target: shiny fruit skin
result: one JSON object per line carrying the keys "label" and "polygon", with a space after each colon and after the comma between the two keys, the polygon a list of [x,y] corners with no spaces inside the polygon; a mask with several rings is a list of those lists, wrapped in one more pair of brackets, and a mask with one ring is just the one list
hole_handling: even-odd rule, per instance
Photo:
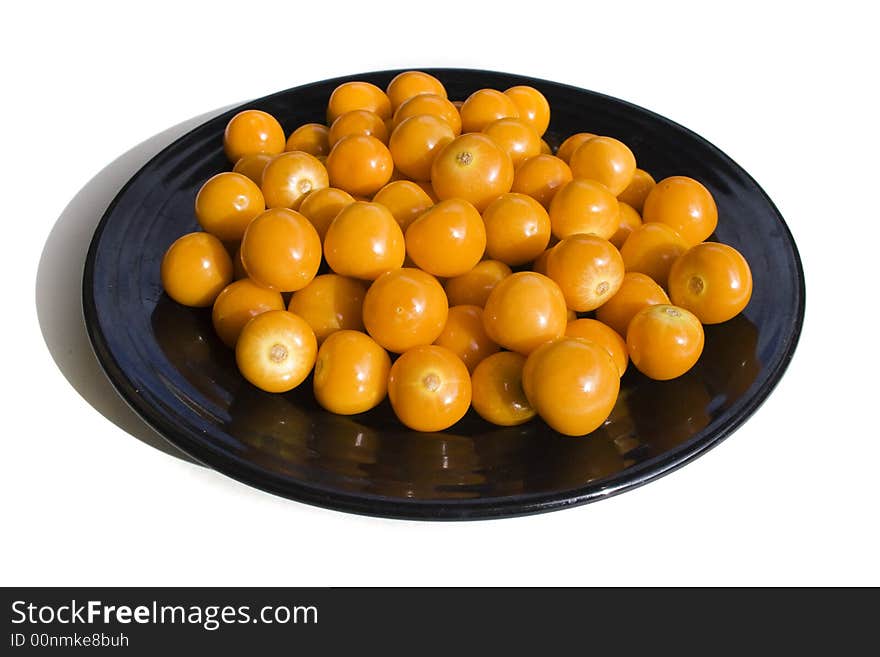
{"label": "shiny fruit skin", "polygon": [[322,242],[325,237],[330,225],[341,210],[356,201],[348,192],[332,187],[326,187],[309,193],[302,201],[298,211],[305,216],[315,228]]}
{"label": "shiny fruit skin", "polygon": [[579,233],[596,235],[606,240],[611,238],[618,229],[620,213],[617,198],[600,183],[590,180],[574,179],[557,191],[550,205],[549,212],[553,234],[560,239]]}
{"label": "shiny fruit skin", "polygon": [[444,277],[452,277],[461,275],[471,270],[482,259],[486,245],[486,233],[482,217],[472,204],[460,199],[450,199],[435,205],[427,210],[410,224],[406,232],[406,253],[418,267],[435,276]]}
{"label": "shiny fruit skin", "polygon": [[481,132],[492,138],[509,156],[515,168],[526,159],[541,154],[541,140],[531,127],[519,119],[509,118],[504,118],[491,122]]}
{"label": "shiny fruit skin", "polygon": [[601,345],[580,338],[565,337],[541,345],[529,355],[523,370],[523,384],[529,402],[543,420],[554,430],[565,435],[580,436],[588,434],[601,426],[609,416],[617,400],[620,384],[618,369],[607,350]]}
{"label": "shiny fruit skin", "polygon": [[215,175],[203,184],[196,197],[195,204],[196,219],[205,231],[214,235],[222,241],[240,241],[249,223],[257,216],[265,210],[265,203],[259,187],[249,178],[241,174],[233,172],[224,172]]}
{"label": "shiny fruit skin", "polygon": [[615,295],[596,310],[596,318],[613,329],[620,335],[625,337],[628,325],[633,316],[648,305],[669,304],[670,300],[663,288],[647,275],[636,272],[630,272],[625,274],[620,287]]}
{"label": "shiny fruit skin", "polygon": [[395,165],[400,172],[415,181],[429,181],[431,177],[431,166],[435,157],[443,147],[455,138],[455,134],[447,122],[435,115],[423,114],[404,119],[393,131],[389,143],[389,149]]}
{"label": "shiny fruit skin", "polygon": [[698,318],[687,310],[673,305],[662,304],[649,306],[639,311],[628,324],[626,340],[631,361],[636,368],[650,378],[657,380],[669,380],[685,374],[698,361],[704,346],[704,331]]}
{"label": "shiny fruit skin", "polygon": [[483,308],[492,290],[499,281],[511,275],[512,271],[509,266],[501,262],[493,260],[482,260],[473,269],[459,276],[448,278],[444,286],[450,306],[463,305],[474,305]]}
{"label": "shiny fruit skin", "polygon": [[316,360],[317,345],[313,331],[303,319],[285,310],[273,310],[255,316],[243,327],[236,344],[236,361],[242,375],[251,383],[264,391],[278,393],[288,391],[298,386],[307,377]]}
{"label": "shiny fruit skin", "polygon": [[457,355],[471,372],[485,358],[499,351],[499,347],[486,334],[482,319],[483,311],[481,307],[472,305],[450,306],[444,329],[433,344],[447,348]]}
{"label": "shiny fruit skin", "polygon": [[459,136],[442,148],[432,163],[431,176],[432,185],[438,197],[442,200],[457,198],[469,201],[481,212],[496,198],[502,194],[509,192],[513,181],[514,171],[510,157],[490,137],[477,133]]}
{"label": "shiny fruit skin", "polygon": [[303,288],[314,278],[320,265],[322,252],[320,239],[315,229],[305,216],[295,211],[284,208],[268,209],[252,221],[245,233],[241,247],[241,259],[250,278],[259,285],[283,292],[292,292]]}
{"label": "shiny fruit skin", "polygon": [[674,261],[688,249],[687,243],[668,225],[656,222],[644,224],[633,231],[624,243],[620,250],[627,272],[640,272],[649,276],[662,286],[666,286],[670,269]]}
{"label": "shiny fruit skin", "polygon": [[511,189],[512,192],[529,195],[548,209],[557,191],[571,181],[573,177],[569,166],[560,158],[547,154],[541,154],[524,160],[516,169]]}
{"label": "shiny fruit skin", "polygon": [[525,395],[522,385],[522,375],[526,357],[515,352],[504,351],[488,356],[477,365],[472,374],[472,407],[485,420],[498,426],[516,426],[531,420],[536,414]]}
{"label": "shiny fruit skin", "polygon": [[259,314],[273,310],[285,310],[285,305],[280,293],[257,285],[248,279],[241,279],[234,282],[227,286],[218,296],[213,305],[212,314],[212,321],[215,331],[223,343],[230,347],[234,347],[242,330],[249,320]]}
{"label": "shiny fruit skin", "polygon": [[373,202],[385,206],[391,213],[404,232],[413,221],[434,204],[434,202],[424,189],[414,182],[402,180],[398,180],[389,183],[379,190],[373,198]]}
{"label": "shiny fruit skin", "polygon": [[285,139],[284,132],[279,122],[271,115],[263,111],[250,109],[238,113],[230,120],[225,129],[224,136],[224,150],[230,162],[237,162],[242,156],[260,153],[275,155],[284,151],[285,145]]}
{"label": "shiny fruit skin", "polygon": [[591,235],[578,234],[565,239],[558,243],[548,257],[547,274],[561,289],[565,298],[567,307],[578,312],[584,312],[596,309],[613,296],[620,288],[624,275],[624,263],[617,249],[607,240]]}
{"label": "shiny fruit skin", "polygon": [[668,280],[669,295],[673,304],[682,307],[696,315],[702,324],[716,324],[730,320],[746,307],[751,297],[753,284],[751,272],[748,263],[739,251],[725,244],[705,242],[692,247],[673,263]]}
{"label": "shiny fruit skin", "polygon": [[636,167],[635,157],[630,149],[623,142],[610,137],[601,136],[588,140],[580,145],[571,155],[569,163],[574,177],[598,181],[607,187],[610,192],[616,196],[623,192],[632,181]]}
{"label": "shiny fruit skin", "polygon": [[678,233],[690,247],[707,239],[715,230],[718,220],[717,206],[709,190],[699,182],[691,178],[683,176],[673,176],[662,180],[653,187],[645,199],[642,215],[645,222],[660,222],[666,224]]}
{"label": "shiny fruit skin", "polygon": [[487,335],[500,346],[526,355],[545,342],[563,336],[567,322],[567,310],[564,296],[558,285],[546,276],[533,272],[518,272],[501,280],[493,289],[485,305],[483,317]]}
{"label": "shiny fruit skin", "polygon": [[404,235],[390,211],[384,206],[376,203],[357,201],[342,209],[328,228],[324,242],[324,255],[329,266],[336,274],[367,280],[374,280],[387,271],[401,267],[406,254]]}
{"label": "shiny fruit skin", "polygon": [[329,132],[329,128],[323,124],[315,123],[309,123],[300,126],[291,133],[287,140],[285,147],[285,151],[303,151],[316,157],[325,156],[330,153]]}
{"label": "shiny fruit skin", "polygon": [[388,353],[371,338],[362,332],[350,330],[340,330],[329,336],[318,350],[313,380],[313,388],[316,400],[326,410],[343,416],[366,412],[381,403],[387,393],[387,386],[391,363]]}
{"label": "shiny fruit skin", "polygon": [[390,151],[383,143],[374,137],[362,135],[352,135],[341,139],[333,147],[327,158],[326,166],[331,186],[342,189],[355,196],[371,197],[390,180],[394,166]]}
{"label": "shiny fruit skin", "polygon": [[363,319],[367,332],[383,347],[395,353],[402,353],[414,347],[433,343],[441,333],[445,325],[448,313],[448,302],[444,290],[435,277],[418,269],[402,268],[387,272],[374,281],[368,290],[363,303]]}
{"label": "shiny fruit skin", "polygon": [[509,117],[514,118],[519,118],[519,112],[513,100],[501,92],[493,89],[482,89],[473,93],[465,100],[460,109],[463,133],[480,132],[490,123],[496,120]]}
{"label": "shiny fruit skin", "polygon": [[629,205],[639,213],[642,213],[645,200],[656,183],[653,177],[647,172],[636,167],[632,180],[625,190],[618,195],[618,200]]}
{"label": "shiny fruit skin", "polygon": [[340,330],[363,330],[362,308],[367,286],[363,281],[334,274],[324,274],[317,277],[304,288],[293,293],[287,310],[303,318],[313,330],[319,345],[331,334]]}
{"label": "shiny fruit skin", "polygon": [[375,113],[367,110],[354,110],[340,115],[329,128],[328,141],[331,149],[343,137],[355,135],[373,136],[383,143],[387,145],[389,134],[384,121]]}
{"label": "shiny fruit skin", "polygon": [[395,111],[392,126],[395,130],[405,119],[419,115],[431,115],[436,116],[446,121],[451,128],[455,136],[461,135],[462,127],[459,111],[452,102],[443,96],[432,94],[419,94],[402,103],[399,108]]}
{"label": "shiny fruit skin", "polygon": [[547,267],[549,260],[549,258],[555,245],[553,247],[549,247],[536,258],[532,263],[531,270],[546,276],[547,274]]}
{"label": "shiny fruit skin", "polygon": [[185,306],[198,307],[211,306],[222,290],[233,280],[233,267],[229,254],[219,239],[208,233],[196,232],[179,237],[166,251],[161,264],[161,279],[164,290],[173,300]]}
{"label": "shiny fruit skin", "polygon": [[581,145],[587,141],[597,136],[592,133],[577,133],[568,137],[561,143],[556,152],[556,157],[562,159],[566,164],[570,164],[570,159],[575,150]]}
{"label": "shiny fruit skin", "polygon": [[384,91],[370,83],[357,81],[340,84],[332,93],[328,102],[327,115],[327,124],[331,125],[340,115],[353,110],[367,110],[375,113],[383,120],[391,117],[391,103]]}
{"label": "shiny fruit skin", "polygon": [[396,111],[403,103],[415,96],[422,94],[433,94],[447,99],[447,93],[445,87],[435,76],[419,71],[406,71],[395,76],[388,85],[386,93],[391,103],[392,111]]}
{"label": "shiny fruit skin", "polygon": [[393,410],[402,423],[414,431],[431,432],[442,431],[453,425],[464,416],[469,407],[471,399],[471,380],[466,367],[454,353],[442,347],[432,345],[414,347],[399,357],[391,367],[388,384],[388,394]]}
{"label": "shiny fruit skin", "polygon": [[268,162],[272,160],[274,156],[263,153],[259,153],[244,156],[237,161],[233,168],[233,172],[238,173],[247,177],[251,180],[259,187],[262,181],[262,174]]}
{"label": "shiny fruit skin", "polygon": [[328,187],[329,183],[328,173],[325,167],[316,157],[301,151],[284,152],[277,156],[267,164],[263,171],[261,187],[267,208],[288,208],[296,210],[306,195],[313,191]]}
{"label": "shiny fruit skin", "polygon": [[566,329],[565,336],[585,339],[593,342],[606,349],[617,367],[620,376],[622,377],[628,366],[628,355],[626,343],[622,336],[613,329],[597,320],[586,318],[581,318],[569,322]]}
{"label": "shiny fruit skin", "polygon": [[532,197],[522,194],[508,193],[500,196],[491,203],[482,213],[486,234],[486,251],[489,257],[511,266],[523,265],[536,259],[547,247],[551,233],[550,217],[544,207]]}
{"label": "shiny fruit skin", "polygon": [[616,248],[620,249],[631,233],[643,223],[637,211],[632,207],[626,203],[618,199],[619,213],[619,225],[617,230],[613,236],[609,240]]}
{"label": "shiny fruit skin", "polygon": [[550,118],[550,106],[543,94],[533,87],[521,85],[509,88],[503,93],[512,100],[518,111],[520,120],[529,125],[539,137],[543,136],[549,126]]}

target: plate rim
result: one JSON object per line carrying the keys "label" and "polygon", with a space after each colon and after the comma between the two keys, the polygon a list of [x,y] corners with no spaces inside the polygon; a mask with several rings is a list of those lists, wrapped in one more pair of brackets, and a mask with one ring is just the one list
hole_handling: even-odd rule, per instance
{"label": "plate rim", "polygon": [[[126,404],[166,441],[200,463],[238,481],[263,491],[323,508],[369,516],[411,520],[474,520],[524,516],[587,504],[635,489],[671,473],[698,458],[725,440],[755,413],[775,389],[792,360],[802,332],[806,305],[806,287],[802,260],[791,230],[771,198],[747,171],[714,144],[685,126],[643,107],[622,99],[569,84],[502,71],[468,68],[423,67],[368,71],[312,82],[282,90],[225,109],[182,134],[144,163],[121,187],[104,212],[93,233],[84,265],[82,283],[82,312],[90,345],[105,375]],[[748,397],[739,412],[711,433],[693,442],[687,442],[629,469],[571,490],[487,498],[424,500],[385,497],[373,494],[327,490],[251,467],[245,467],[179,429],[150,405],[142,402],[137,390],[116,360],[100,327],[94,293],[95,262],[102,235],[116,207],[132,185],[153,163],[205,125],[272,98],[314,86],[353,80],[366,76],[393,75],[409,70],[419,70],[440,76],[464,72],[471,74],[516,77],[523,84],[548,85],[578,93],[585,93],[623,105],[686,133],[743,173],[771,209],[791,250],[796,272],[797,305],[782,356],[761,387]]]}

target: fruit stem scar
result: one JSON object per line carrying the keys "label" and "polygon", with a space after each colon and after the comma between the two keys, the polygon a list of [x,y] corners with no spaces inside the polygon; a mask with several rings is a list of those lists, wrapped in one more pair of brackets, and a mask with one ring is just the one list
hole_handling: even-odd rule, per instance
{"label": "fruit stem scar", "polygon": [[470,165],[473,159],[472,153],[468,151],[462,151],[456,155],[456,162],[462,166],[466,166]]}
{"label": "fruit stem scar", "polygon": [[423,384],[428,391],[434,392],[439,388],[440,384],[440,379],[438,375],[434,373],[428,373],[423,379]]}
{"label": "fruit stem scar", "polygon": [[288,351],[286,347],[279,343],[274,343],[270,349],[269,353],[269,357],[272,362],[276,363],[280,363],[286,359],[288,355]]}
{"label": "fruit stem scar", "polygon": [[666,314],[672,317],[678,317],[682,314],[676,309],[671,307],[668,307],[664,309],[664,310]]}
{"label": "fruit stem scar", "polygon": [[610,286],[607,281],[603,281],[598,284],[595,291],[597,295],[601,296],[605,294],[608,290]]}
{"label": "fruit stem scar", "polygon": [[703,291],[704,287],[704,283],[703,279],[698,276],[692,276],[689,281],[689,287],[692,293],[699,294]]}

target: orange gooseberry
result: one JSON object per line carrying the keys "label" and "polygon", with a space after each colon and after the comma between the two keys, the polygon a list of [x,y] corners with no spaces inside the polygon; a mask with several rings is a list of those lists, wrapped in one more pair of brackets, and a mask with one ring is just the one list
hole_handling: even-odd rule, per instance
{"label": "orange gooseberry", "polygon": [[596,136],[595,134],[583,132],[574,134],[565,139],[560,145],[556,152],[556,157],[562,159],[566,164],[570,164],[570,159],[575,150],[582,144]]}
{"label": "orange gooseberry", "polygon": [[273,310],[284,310],[285,306],[280,293],[257,285],[249,279],[242,279],[229,284],[218,296],[213,305],[212,314],[212,323],[219,338],[229,347],[234,347],[243,328],[251,318],[261,313]]}
{"label": "orange gooseberry", "polygon": [[287,140],[285,148],[286,151],[300,151],[305,152],[317,157],[322,156],[326,156],[330,152],[329,133],[329,128],[323,124],[315,123],[308,123],[300,126],[291,133]]}
{"label": "orange gooseberry", "polygon": [[660,181],[654,186],[645,199],[642,213],[644,222],[659,222],[667,225],[677,232],[690,247],[707,239],[715,230],[718,220],[718,213],[714,199],[708,189],[699,182],[691,178],[683,176],[673,176]]}
{"label": "orange gooseberry", "polygon": [[344,190],[355,196],[364,196],[371,197],[382,187],[389,182],[394,166],[391,154],[385,144],[374,137],[363,135],[352,135],[341,139],[335,144],[327,158],[326,165],[331,185]]}
{"label": "orange gooseberry", "polygon": [[541,141],[539,136],[531,127],[521,120],[512,118],[502,118],[490,123],[483,128],[482,132],[490,137],[510,156],[512,162],[515,168],[527,158],[541,154]]}
{"label": "orange gooseberry", "polygon": [[526,355],[545,342],[564,335],[567,319],[567,310],[564,296],[558,285],[548,277],[534,272],[518,272],[503,279],[497,283],[486,302],[483,317],[487,335],[500,346]]}
{"label": "orange gooseberry", "polygon": [[527,194],[549,209],[552,199],[558,190],[572,180],[573,176],[569,167],[564,161],[555,156],[547,154],[541,154],[524,160],[516,169],[511,189],[512,192]]}
{"label": "orange gooseberry", "polygon": [[365,295],[363,307],[363,321],[368,333],[383,347],[395,353],[402,353],[416,346],[432,344],[443,330],[448,315],[448,302],[444,290],[435,277],[421,270],[412,268],[401,268],[387,272],[374,281]]}
{"label": "orange gooseberry", "polygon": [[268,113],[258,110],[251,109],[238,112],[227,124],[224,134],[224,151],[230,162],[237,162],[242,156],[260,153],[275,155],[284,151],[285,145],[285,138],[283,129],[278,121]]}
{"label": "orange gooseberry", "polygon": [[488,356],[477,365],[472,374],[472,404],[474,409],[484,420],[500,426],[516,426],[524,423],[535,417],[535,412],[525,395],[522,384],[522,375],[526,357],[515,352],[505,351]]}
{"label": "orange gooseberry", "polygon": [[451,199],[440,202],[428,209],[412,222],[406,230],[406,253],[418,267],[435,276],[452,277],[461,275],[469,271],[481,260],[486,248],[486,232],[483,221],[479,213],[471,203],[460,199]]}
{"label": "orange gooseberry", "polygon": [[373,198],[373,203],[378,203],[386,207],[404,231],[419,216],[435,203],[422,187],[412,181],[398,180],[389,183],[379,190]]}
{"label": "orange gooseberry", "polygon": [[646,222],[632,232],[626,240],[620,250],[627,272],[640,272],[649,276],[662,286],[666,286],[670,269],[674,261],[687,250],[688,245],[678,233],[666,224],[655,222]]}
{"label": "orange gooseberry", "polygon": [[426,93],[417,95],[402,103],[394,113],[393,128],[397,127],[407,118],[424,114],[437,116],[447,122],[452,129],[455,136],[461,135],[462,125],[458,108],[444,96]]}
{"label": "orange gooseberry", "polygon": [[219,239],[212,234],[201,232],[194,232],[181,237],[171,244],[163,257],[160,275],[164,290],[173,300],[185,306],[204,307],[212,305],[219,294],[233,279],[233,267],[229,254]]}
{"label": "orange gooseberry", "polygon": [[531,86],[519,85],[508,89],[503,93],[509,97],[517,108],[520,119],[530,126],[539,137],[545,133],[549,125],[550,117],[550,107],[548,101],[541,92]]}
{"label": "orange gooseberry", "polygon": [[263,170],[261,188],[268,208],[284,208],[297,209],[304,198],[310,192],[327,187],[329,183],[328,172],[322,163],[314,156],[301,151],[284,152],[272,159]]}
{"label": "orange gooseberry", "polygon": [[470,406],[471,396],[471,386],[470,377],[466,367],[456,355],[444,347],[431,345],[414,347],[399,357],[391,367],[388,383],[388,396],[397,417],[408,427],[416,431],[431,432],[441,431],[453,425],[464,416]]}
{"label": "orange gooseberry", "polygon": [[395,76],[388,85],[386,93],[391,103],[392,111],[396,111],[403,103],[415,96],[422,94],[432,94],[447,98],[447,93],[445,87],[438,79],[431,75],[420,71],[406,71]]}
{"label": "orange gooseberry", "polygon": [[285,310],[271,310],[255,316],[243,327],[236,344],[236,362],[241,373],[250,383],[267,392],[286,392],[298,386],[307,377],[316,360],[317,345],[313,331],[303,319]]}
{"label": "orange gooseberry", "polygon": [[542,138],[541,141],[541,154],[553,155],[553,149],[546,140]]}
{"label": "orange gooseberry", "polygon": [[532,263],[531,270],[544,275],[547,275],[547,266],[551,252],[555,246],[545,249]]}
{"label": "orange gooseberry", "polygon": [[624,275],[622,283],[616,294],[596,310],[596,318],[616,331],[620,336],[625,336],[628,325],[634,315],[648,305],[669,304],[670,301],[663,288],[647,275],[636,272],[629,272]]}
{"label": "orange gooseberry", "polygon": [[330,268],[338,274],[366,280],[374,280],[387,271],[401,267],[406,254],[406,245],[403,233],[394,217],[386,207],[378,203],[358,201],[343,208],[330,225],[324,241],[324,255]]}
{"label": "orange gooseberry", "polygon": [[626,343],[622,336],[613,329],[598,320],[586,318],[581,318],[569,322],[566,328],[565,335],[569,337],[574,337],[586,339],[596,343],[606,349],[613,360],[621,377],[625,372],[629,361]]}
{"label": "orange gooseberry", "polygon": [[259,285],[284,292],[291,292],[303,288],[315,277],[321,262],[321,243],[317,232],[307,218],[298,212],[285,208],[274,208],[266,211],[252,221],[245,232],[241,246],[241,259],[250,278]]}
{"label": "orange gooseberry", "polygon": [[703,324],[715,324],[730,320],[746,307],[751,297],[752,289],[752,276],[748,263],[739,251],[725,244],[710,242],[704,242],[692,247],[678,258],[672,265],[668,279],[669,295],[675,305],[682,307],[696,315]]}
{"label": "orange gooseberry", "polygon": [[430,180],[433,160],[442,148],[456,137],[453,131],[446,121],[434,115],[424,114],[409,117],[400,122],[391,135],[389,147],[395,166],[399,171],[413,180],[424,181]]}
{"label": "orange gooseberry", "polygon": [[613,137],[599,136],[588,140],[576,148],[570,157],[569,165],[575,178],[594,180],[603,184],[615,196],[623,192],[632,181],[636,167],[635,157],[627,145]]}
{"label": "orange gooseberry", "polygon": [[509,156],[488,136],[478,133],[461,135],[443,147],[433,161],[431,172],[431,181],[436,194],[442,200],[457,198],[469,201],[481,212],[496,198],[502,194],[509,192],[513,181],[514,169]]}
{"label": "orange gooseberry", "polygon": [[329,129],[328,141],[331,149],[338,141],[344,137],[355,135],[362,135],[374,137],[383,143],[387,145],[389,134],[384,121],[375,112],[360,109],[346,112],[335,119]]}
{"label": "orange gooseberry", "polygon": [[254,218],[265,210],[265,203],[259,187],[249,178],[241,174],[232,172],[225,172],[214,175],[203,184],[195,199],[195,213],[197,221],[205,231],[214,235],[223,241],[237,241],[241,239],[247,226]]}
{"label": "orange gooseberry", "polygon": [[619,372],[611,356],[604,347],[594,342],[575,337],[564,337],[541,345],[530,354],[523,369],[523,384],[526,395],[531,405],[542,419],[556,431],[565,435],[576,436],[586,435],[601,426],[609,416],[617,400],[620,384]]}
{"label": "orange gooseberry", "polygon": [[354,81],[341,84],[331,94],[327,109],[327,124],[331,125],[340,115],[353,110],[367,110],[375,113],[384,120],[391,117],[391,104],[387,95],[378,87],[368,82]]}
{"label": "orange gooseberry", "polygon": [[618,200],[629,205],[634,208],[637,212],[642,213],[645,200],[647,196],[656,183],[653,177],[647,172],[636,167],[632,180],[625,190],[618,195]]}
{"label": "orange gooseberry", "polygon": [[349,415],[365,412],[378,405],[386,396],[391,363],[388,353],[371,338],[362,332],[351,330],[340,330],[329,336],[317,352],[313,381],[313,388],[316,400],[325,409],[336,414]]}
{"label": "orange gooseberry", "polygon": [[540,203],[526,194],[508,193],[498,197],[483,212],[486,236],[486,252],[490,258],[503,262],[511,266],[519,266],[534,260],[547,248],[551,233],[550,219],[548,213]]}
{"label": "orange gooseberry", "polygon": [[483,311],[481,307],[473,305],[450,306],[444,329],[433,344],[448,348],[462,360],[470,372],[486,357],[499,351],[499,346],[490,339],[486,333],[482,320]]}
{"label": "orange gooseberry", "polygon": [[552,231],[555,236],[561,239],[579,233],[596,235],[604,239],[610,239],[618,229],[620,213],[616,197],[602,184],[592,180],[574,179],[560,188],[554,196],[549,209]]}
{"label": "orange gooseberry", "polygon": [[626,341],[630,357],[635,367],[648,377],[657,380],[668,380],[683,375],[698,361],[704,347],[704,331],[699,319],[687,310],[673,305],[660,304],[645,307],[634,316],[628,325]]}
{"label": "orange gooseberry", "polygon": [[509,117],[514,118],[519,118],[519,111],[516,105],[510,97],[499,91],[492,89],[482,89],[473,93],[465,100],[460,109],[463,133],[480,132],[490,123],[498,119]]}
{"label": "orange gooseberry", "polygon": [[509,266],[501,262],[489,259],[481,261],[471,270],[459,276],[448,278],[444,286],[450,305],[474,305],[483,307],[495,285],[504,278],[511,275],[512,271]]}
{"label": "orange gooseberry", "polygon": [[555,246],[549,256],[547,264],[547,276],[557,283],[565,298],[568,308],[580,312],[594,310],[611,298],[619,290],[624,274],[624,263],[618,251],[609,241],[592,235],[576,234],[561,241]]}
{"label": "orange gooseberry", "polygon": [[314,331],[318,344],[322,343],[328,336],[337,331],[346,329],[363,330],[362,308],[367,286],[363,281],[335,274],[318,275],[305,287],[293,293],[287,310],[303,318]]}
{"label": "orange gooseberry", "polygon": [[619,214],[619,225],[617,230],[613,236],[609,240],[616,248],[620,249],[633,230],[642,225],[642,221],[637,211],[632,207],[618,198]]}
{"label": "orange gooseberry", "polygon": [[302,201],[298,211],[308,218],[317,231],[320,238],[323,242],[330,225],[342,209],[356,201],[348,192],[332,187],[325,187],[309,193]]}
{"label": "orange gooseberry", "polygon": [[274,156],[264,153],[257,153],[243,156],[234,164],[233,172],[241,174],[247,177],[257,185],[261,185],[263,171],[268,162],[272,160]]}

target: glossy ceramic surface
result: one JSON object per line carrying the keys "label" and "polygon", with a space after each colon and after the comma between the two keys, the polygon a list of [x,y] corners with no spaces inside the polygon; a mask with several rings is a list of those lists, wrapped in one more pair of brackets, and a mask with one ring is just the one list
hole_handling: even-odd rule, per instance
{"label": "glossy ceramic surface", "polygon": [[[588,131],[620,138],[632,148],[640,165],[658,179],[678,173],[701,180],[715,195],[721,216],[715,238],[739,249],[751,264],[756,287],[745,313],[724,324],[706,327],[706,349],[697,366],[682,378],[664,383],[647,380],[631,367],[623,379],[620,400],[606,424],[587,438],[563,438],[538,420],[510,429],[490,426],[472,412],[443,434],[419,434],[403,429],[387,403],[361,416],[341,417],[322,411],[313,400],[310,380],[289,394],[271,395],[248,385],[236,371],[233,355],[213,334],[209,310],[180,307],[163,293],[158,273],[163,252],[178,236],[196,229],[192,203],[201,184],[211,175],[231,168],[222,151],[222,132],[234,109],[200,126],[161,152],[128,182],[107,211],[96,232],[86,264],[84,282],[85,317],[95,350],[113,383],[129,404],[167,439],[203,463],[256,487],[301,501],[352,512],[407,518],[448,519],[486,518],[540,512],[593,501],[648,482],[689,461],[721,441],[755,411],[777,383],[793,353],[803,320],[805,283],[793,239],[774,205],[750,176],[709,142],[669,120],[620,100],[560,84],[500,73],[441,69],[431,71],[445,83],[451,99],[462,99],[478,88],[532,84],[546,95],[554,112],[547,138],[554,145],[571,132]],[[245,104],[276,115],[288,133],[302,123],[322,120],[329,95],[337,84],[355,78],[384,86],[398,71],[359,74],[300,87]]]}

